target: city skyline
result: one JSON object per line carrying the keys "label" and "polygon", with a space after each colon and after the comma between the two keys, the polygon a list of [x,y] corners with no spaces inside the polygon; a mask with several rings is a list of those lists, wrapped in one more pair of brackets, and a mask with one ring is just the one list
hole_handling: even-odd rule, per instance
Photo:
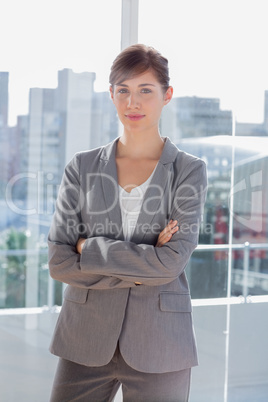
{"label": "city skyline", "polygon": [[[8,126],[11,127],[16,126],[18,116],[28,115],[29,111],[29,102],[30,90],[33,88],[38,88],[57,89],[57,73],[59,70],[55,72],[55,81],[54,85],[47,86],[43,86],[37,85],[32,87],[26,88],[27,92],[27,97],[23,101],[21,98],[20,104],[15,108],[11,109],[10,106],[12,107],[14,99],[11,97],[14,96],[12,91],[8,90]],[[224,106],[224,102],[222,98],[218,96],[206,96],[190,94],[180,94],[174,88],[174,93],[173,98],[189,97],[219,99],[222,110],[230,110],[234,113],[235,119],[238,123],[248,123],[259,124],[263,122],[264,118],[264,108],[265,94],[266,88],[264,88],[262,95],[256,105],[254,113],[256,119],[245,119],[244,121],[242,116],[239,120],[240,113],[239,115],[233,110]],[[101,85],[98,79],[97,73],[92,71],[75,71],[71,68],[64,67],[62,70],[66,70],[70,70],[77,74],[82,73],[87,73],[96,74],[96,79],[94,83],[94,92],[97,93],[105,92],[109,93],[109,83],[105,89],[105,85]],[[12,74],[8,71],[0,71],[2,73],[8,73],[9,77],[9,87],[11,86],[12,80]],[[259,108],[257,111],[257,105]],[[243,114],[241,112],[241,117]]]}
{"label": "city skyline", "polygon": [[[169,59],[171,80],[176,96],[191,96],[220,98],[223,109],[233,110],[238,122],[261,122],[263,118],[263,101],[264,91],[268,89],[268,59],[265,52],[268,27],[266,20],[266,1],[218,0],[190,0],[186,2],[181,0],[166,0],[165,5],[167,12],[163,21],[163,0],[145,0],[139,2],[139,30],[138,41],[152,46],[158,49]],[[96,2],[83,0],[65,2],[61,0],[54,1],[10,0],[2,5],[1,11],[2,19],[0,29],[1,57],[0,71],[10,71],[10,84],[9,123],[14,126],[17,116],[28,113],[29,88],[56,88],[56,71],[69,67],[75,72],[96,72],[95,91],[100,92],[108,90],[109,85],[108,80],[110,66],[114,58],[120,52],[121,28],[121,0]],[[14,36],[14,29],[18,34]]]}
{"label": "city skyline", "polygon": [[[222,105],[222,99],[218,97],[205,97],[193,95],[176,96],[176,93],[174,93],[173,98],[169,107],[176,101],[176,99],[194,98],[202,100],[213,101],[217,101],[219,105],[219,111],[224,112],[232,113],[236,122],[236,127],[242,127],[243,125],[247,126],[249,130],[254,130],[254,127],[260,126],[264,123],[267,118],[267,110],[264,108],[267,108],[267,95],[268,91],[264,91],[263,96],[263,102],[261,106],[262,113],[262,117],[260,121],[255,122],[241,121],[243,120],[238,121],[233,111],[225,109]],[[10,93],[8,93],[8,97],[7,122],[8,123],[7,127],[16,127],[17,123],[17,119],[21,116],[28,116],[30,108],[30,94],[33,89],[38,89],[43,90],[43,89],[55,91],[58,85],[58,74],[64,71],[69,71],[75,75],[85,75],[89,74],[94,76],[93,85],[93,93],[97,94],[106,93],[110,97],[108,89],[103,91],[96,91],[96,86],[97,74],[94,72],[83,72],[79,73],[75,72],[72,69],[64,68],[62,70],[58,70],[56,75],[57,79],[56,82],[55,87],[51,88],[43,87],[44,88],[38,87],[29,88],[28,93],[27,109],[26,113],[13,116],[14,121],[10,125],[10,120],[12,120],[10,117],[9,102],[10,104]],[[4,72],[0,71],[0,74],[7,75],[8,83],[9,87],[10,76],[10,72]],[[238,135],[243,135],[240,128],[238,131]],[[244,135],[249,135],[249,132],[248,132]]]}

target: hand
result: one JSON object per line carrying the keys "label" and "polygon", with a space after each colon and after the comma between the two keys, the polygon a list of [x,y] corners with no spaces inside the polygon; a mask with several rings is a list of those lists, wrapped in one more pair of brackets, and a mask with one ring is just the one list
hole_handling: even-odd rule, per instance
{"label": "hand", "polygon": [[172,237],[179,229],[178,225],[176,224],[178,223],[177,220],[173,220],[171,219],[165,228],[161,232],[158,237],[157,243],[155,247],[161,247],[169,241]]}
{"label": "hand", "polygon": [[[179,229],[178,225],[177,224],[177,220],[170,220],[166,227],[161,232],[158,237],[157,243],[155,247],[161,247],[171,239],[174,233],[176,233]],[[135,282],[136,285],[142,285],[142,283],[140,282]]]}
{"label": "hand", "polygon": [[76,249],[79,254],[83,253],[82,252],[82,249],[86,240],[85,238],[79,238],[78,242],[77,240]]}

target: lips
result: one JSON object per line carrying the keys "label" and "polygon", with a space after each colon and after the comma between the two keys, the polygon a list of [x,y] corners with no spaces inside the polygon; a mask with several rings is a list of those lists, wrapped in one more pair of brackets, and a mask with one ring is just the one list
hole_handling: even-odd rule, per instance
{"label": "lips", "polygon": [[144,115],[138,114],[130,114],[126,115],[127,118],[132,121],[138,121],[142,119],[143,117],[144,119]]}

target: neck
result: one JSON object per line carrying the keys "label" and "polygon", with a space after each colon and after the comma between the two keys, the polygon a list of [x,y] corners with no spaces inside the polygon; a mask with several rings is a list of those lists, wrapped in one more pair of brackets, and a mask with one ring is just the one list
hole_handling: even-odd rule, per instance
{"label": "neck", "polygon": [[164,145],[164,141],[160,136],[159,132],[152,134],[144,135],[144,133],[127,133],[125,131],[118,141],[117,153],[117,157],[127,157],[135,159],[159,159],[161,155]]}

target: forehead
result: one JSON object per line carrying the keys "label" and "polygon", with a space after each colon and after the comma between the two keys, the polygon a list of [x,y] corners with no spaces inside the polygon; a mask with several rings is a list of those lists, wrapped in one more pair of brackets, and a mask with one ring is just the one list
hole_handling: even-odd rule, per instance
{"label": "forehead", "polygon": [[131,86],[136,86],[148,84],[151,84],[155,86],[160,85],[155,75],[152,71],[145,71],[147,72],[141,74],[135,75],[132,77],[128,77],[120,81],[120,80],[114,85],[118,86],[122,85]]}

